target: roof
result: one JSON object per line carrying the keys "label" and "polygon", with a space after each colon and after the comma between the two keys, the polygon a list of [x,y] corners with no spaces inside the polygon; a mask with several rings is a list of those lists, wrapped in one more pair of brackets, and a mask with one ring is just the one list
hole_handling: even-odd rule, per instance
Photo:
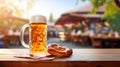
{"label": "roof", "polygon": [[[67,11],[62,14],[70,13],[79,12],[80,13],[84,13],[84,14],[92,11],[93,7],[92,4],[90,4],[80,7],[75,8]],[[105,8],[104,10],[104,6],[100,6],[98,10],[98,12],[104,12]]]}
{"label": "roof", "polygon": [[20,21],[24,21],[22,22],[28,23],[29,21],[29,19],[22,18],[14,16],[10,16],[7,18],[16,19]]}

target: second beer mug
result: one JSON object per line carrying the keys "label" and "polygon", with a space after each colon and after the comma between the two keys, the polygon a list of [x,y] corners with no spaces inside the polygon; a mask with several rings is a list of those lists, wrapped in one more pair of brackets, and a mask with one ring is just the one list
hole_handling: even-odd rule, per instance
{"label": "second beer mug", "polygon": [[[21,33],[20,40],[23,46],[29,48],[30,50],[30,54],[34,56],[46,56],[47,52],[46,47],[47,36],[46,31],[47,33],[47,29],[46,25],[47,27],[46,21],[46,17],[45,17],[41,15],[34,15],[36,16],[32,16],[30,20],[30,23],[29,24],[25,24],[22,28]],[[27,45],[24,41],[24,36],[25,30],[28,26],[29,30],[29,39],[30,37],[29,41],[29,45]]]}

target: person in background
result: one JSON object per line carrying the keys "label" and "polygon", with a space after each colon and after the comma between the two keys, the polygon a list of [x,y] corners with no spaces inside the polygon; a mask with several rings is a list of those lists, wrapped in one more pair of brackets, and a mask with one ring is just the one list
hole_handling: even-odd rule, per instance
{"label": "person in background", "polygon": [[59,33],[56,29],[55,31],[54,34],[55,32],[55,37],[58,37]]}
{"label": "person in background", "polygon": [[77,31],[77,29],[75,28],[71,31],[71,35],[76,35]]}
{"label": "person in background", "polygon": [[77,36],[82,35],[82,31],[80,30],[78,30],[76,34]]}
{"label": "person in background", "polygon": [[108,35],[109,31],[109,27],[108,27],[105,25],[103,25],[103,29],[102,32],[104,35]]}
{"label": "person in background", "polygon": [[8,35],[13,35],[14,33],[13,29],[12,28],[11,26],[8,31]]}
{"label": "person in background", "polygon": [[106,20],[103,25],[103,33],[106,35],[108,35],[110,31],[109,26],[110,28],[110,25]]}
{"label": "person in background", "polygon": [[72,30],[71,33],[71,35],[75,35],[75,30]]}
{"label": "person in background", "polygon": [[115,37],[119,37],[119,34],[116,30],[114,33]]}
{"label": "person in background", "polygon": [[94,36],[94,30],[93,30],[88,27],[86,27],[85,30],[84,34],[90,36]]}
{"label": "person in background", "polygon": [[[3,47],[4,46],[4,42],[2,41],[0,41],[0,47]],[[0,33],[0,39],[2,39],[5,35],[2,33]]]}
{"label": "person in background", "polygon": [[90,26],[90,30],[96,31],[95,30],[96,28],[94,23],[91,23]]}
{"label": "person in background", "polygon": [[103,28],[101,23],[96,23],[96,27],[95,34],[98,36],[102,36],[102,32]]}

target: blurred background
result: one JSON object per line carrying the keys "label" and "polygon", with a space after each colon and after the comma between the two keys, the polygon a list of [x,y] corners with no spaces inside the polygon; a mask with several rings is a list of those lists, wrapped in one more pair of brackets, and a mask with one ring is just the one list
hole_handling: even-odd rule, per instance
{"label": "blurred background", "polygon": [[[25,48],[21,45],[20,40],[20,32],[21,28],[24,24],[29,23],[29,20],[32,15],[39,15],[37,14],[43,15],[47,17],[47,44],[52,43],[58,43],[61,45],[66,46],[72,48],[120,48],[120,4],[120,0],[58,0],[60,1],[52,0],[0,0],[0,48]],[[29,39],[28,36],[28,31],[26,31],[25,36],[25,40],[28,44]]]}

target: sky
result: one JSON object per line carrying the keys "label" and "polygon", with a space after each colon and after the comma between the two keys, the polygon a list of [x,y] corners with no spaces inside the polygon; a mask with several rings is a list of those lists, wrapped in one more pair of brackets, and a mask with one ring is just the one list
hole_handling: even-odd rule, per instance
{"label": "sky", "polygon": [[36,0],[35,4],[31,10],[30,9],[29,16],[35,15],[39,15],[37,14],[42,15],[43,15],[47,17],[48,20],[50,13],[54,14],[53,15],[54,20],[55,19],[59,18],[61,14],[72,9],[74,9],[74,8],[83,6],[89,3],[88,1],[84,2],[81,2],[81,0],[79,0],[79,4],[77,6],[76,4],[76,0]]}

